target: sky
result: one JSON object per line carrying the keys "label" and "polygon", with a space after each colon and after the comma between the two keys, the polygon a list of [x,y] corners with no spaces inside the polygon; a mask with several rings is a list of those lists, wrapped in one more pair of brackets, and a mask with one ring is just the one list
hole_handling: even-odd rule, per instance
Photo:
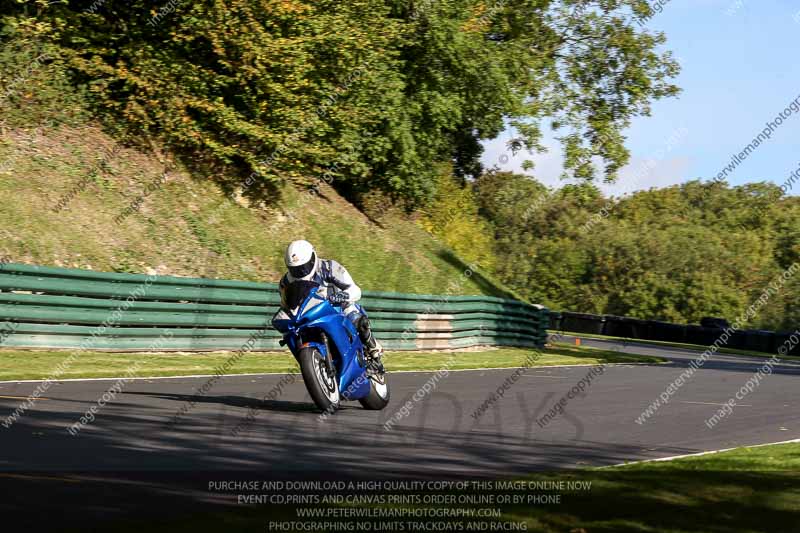
{"label": "sky", "polygon": [[[646,23],[648,28],[664,32],[667,37],[666,49],[672,50],[683,67],[675,82],[683,91],[678,97],[660,100],[653,104],[651,116],[635,118],[626,133],[631,159],[614,185],[597,184],[608,194],[618,196],[636,190],[662,187],[695,179],[709,180],[722,171],[727,164],[794,100],[800,96],[800,0],[671,0]],[[726,179],[732,185],[761,181],[771,181],[781,186],[800,165],[800,112],[789,118]],[[548,136],[543,141],[550,150],[544,154],[511,154],[506,145],[514,132],[509,130],[496,139],[485,143],[484,165],[532,175],[547,185],[556,187],[569,182],[561,181],[562,159],[558,141]],[[532,159],[537,166],[532,171],[522,171],[521,164],[524,159]],[[800,184],[795,183],[791,194],[800,194]]]}

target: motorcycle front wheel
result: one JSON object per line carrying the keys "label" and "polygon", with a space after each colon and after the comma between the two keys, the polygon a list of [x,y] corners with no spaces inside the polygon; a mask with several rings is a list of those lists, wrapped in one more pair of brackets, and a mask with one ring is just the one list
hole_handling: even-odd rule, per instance
{"label": "motorcycle front wheel", "polygon": [[324,412],[334,413],[340,406],[340,394],[336,372],[330,372],[320,352],[315,348],[310,347],[301,349],[298,358],[299,364],[306,387],[312,399],[317,407]]}

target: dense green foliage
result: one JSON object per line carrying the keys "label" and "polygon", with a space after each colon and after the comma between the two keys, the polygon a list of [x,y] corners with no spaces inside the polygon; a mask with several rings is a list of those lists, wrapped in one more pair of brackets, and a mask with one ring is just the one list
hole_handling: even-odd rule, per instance
{"label": "dense green foliage", "polygon": [[650,101],[677,93],[670,81],[678,67],[669,54],[659,50],[664,36],[641,29],[633,17],[648,13],[646,0],[447,0],[414,2],[407,0],[202,0],[190,3],[176,0],[18,0],[0,5],[3,45],[11,41],[33,48],[49,45],[67,66],[74,82],[86,89],[99,116],[140,142],[163,141],[216,178],[232,166],[240,172],[225,185],[233,189],[248,175],[247,193],[269,199],[286,182],[308,184],[327,171],[339,190],[356,199],[366,192],[380,190],[410,207],[425,202],[433,193],[439,163],[450,163],[459,177],[479,174],[480,140],[496,136],[509,121],[521,132],[513,147],[537,148],[541,129],[552,125],[564,141],[568,168],[578,177],[591,178],[590,154],[603,157],[607,178],[629,159],[621,132],[635,115],[648,114]]}
{"label": "dense green foliage", "polygon": [[[420,208],[420,224],[447,244],[461,260],[477,264],[525,298],[559,309],[691,322],[708,315],[736,318],[774,278],[800,259],[800,204],[771,185],[757,184],[740,187],[695,182],[608,200],[590,183],[599,155],[604,177],[610,179],[629,160],[622,133],[634,116],[648,114],[651,101],[678,93],[670,82],[678,67],[661,47],[665,37],[643,30],[633,17],[648,14],[645,0],[420,0],[201,0],[193,3],[151,0],[19,0],[0,4],[0,104],[4,125],[85,121],[86,106],[122,141],[168,146],[196,176],[211,177],[229,191],[245,186],[250,196],[268,200],[285,190],[280,206],[289,206],[296,193],[282,188],[287,183],[316,187],[321,179],[377,214],[389,211],[380,199],[400,200],[403,207]],[[528,178],[480,169],[480,141],[494,137],[510,123],[519,134],[510,149],[538,149],[541,132],[552,126],[565,146],[565,172],[582,182],[553,191]],[[794,279],[751,320],[751,325],[784,329],[800,323],[800,280]],[[228,255],[190,213],[180,215],[202,245]],[[317,212],[310,228],[325,218]]]}
{"label": "dense green foliage", "polygon": [[[488,173],[476,183],[481,212],[494,225],[497,277],[522,296],[555,309],[694,323],[704,316],[721,316],[733,320],[742,314],[776,278],[800,260],[800,198],[783,196],[778,186],[762,183],[733,187],[722,184],[693,181],[679,186],[641,191],[620,199],[605,199],[593,185],[570,186],[551,191],[527,177],[505,173]],[[800,323],[800,272],[790,278],[749,323],[754,327],[795,329]]]}
{"label": "dense green foliage", "polygon": [[[779,187],[765,182],[733,187],[723,183],[692,181],[679,186],[637,192],[622,198],[607,198],[592,184],[569,185],[551,190],[528,176],[492,171],[472,182],[460,184],[451,179],[439,184],[438,201],[426,209],[421,224],[460,254],[470,255],[517,295],[555,310],[617,315],[695,324],[704,316],[726,317],[732,322],[759,299],[769,285],[779,288],[746,325],[759,328],[795,330],[800,324],[800,197],[783,195]],[[774,283],[786,272],[788,280]]]}

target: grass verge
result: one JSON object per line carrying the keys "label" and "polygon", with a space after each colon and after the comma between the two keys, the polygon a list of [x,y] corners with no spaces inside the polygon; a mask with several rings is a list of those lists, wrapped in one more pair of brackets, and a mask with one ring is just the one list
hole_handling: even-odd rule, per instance
{"label": "grass verge", "polygon": [[583,472],[570,476],[576,479],[593,481],[591,491],[570,494],[563,505],[528,510],[518,507],[512,513],[528,522],[529,530],[542,531],[642,532],[657,531],[677,533],[714,532],[722,533],[735,532],[797,531],[800,520],[800,443],[744,448],[721,453],[662,462],[641,463],[608,469]]}
{"label": "grass verge", "polygon": [[[499,488],[496,482],[489,488],[472,486],[466,490],[420,491],[420,502],[428,495],[452,497],[456,503],[403,505],[356,503],[314,505],[313,508],[360,512],[369,509],[420,511],[450,508],[499,511],[499,516],[446,518],[337,518],[323,524],[321,519],[301,517],[297,509],[313,507],[306,505],[241,505],[220,511],[167,520],[158,524],[128,524],[119,531],[141,531],[142,526],[152,533],[168,531],[172,533],[226,531],[230,533],[261,530],[268,524],[290,524],[283,531],[406,531],[419,530],[442,531],[531,531],[545,533],[717,533],[796,532],[800,519],[800,443],[736,449],[722,453],[663,462],[650,462],[611,468],[539,474],[513,481],[528,488]],[[494,503],[458,504],[460,496],[493,497]],[[376,491],[355,490],[350,493],[375,497]],[[557,488],[544,488],[543,483],[563,483]],[[544,502],[528,499],[547,496],[551,501]],[[512,503],[499,502],[499,497],[510,497]],[[236,494],[228,496],[236,502]]]}
{"label": "grass verge", "polygon": [[[533,366],[640,362],[652,363],[661,361],[654,357],[630,355],[584,347],[558,347],[542,351],[538,358],[533,350],[516,348],[500,348],[477,351],[443,352],[388,352],[385,359],[388,370],[437,370],[447,366],[450,370],[492,367],[519,367],[524,365],[526,360],[533,361]],[[130,371],[135,375],[152,377],[211,374],[231,356],[231,352],[199,353],[110,353],[93,352],[81,354],[58,378],[63,379],[127,376]],[[0,353],[0,380],[31,379],[45,379],[52,376],[54,369],[69,355],[70,351],[23,351],[5,350]],[[247,353],[231,369],[231,374],[282,372],[297,368],[294,358],[287,352]]]}

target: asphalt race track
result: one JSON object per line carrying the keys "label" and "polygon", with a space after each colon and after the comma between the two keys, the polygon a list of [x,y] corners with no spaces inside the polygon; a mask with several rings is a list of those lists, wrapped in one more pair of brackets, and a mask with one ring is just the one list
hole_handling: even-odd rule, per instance
{"label": "asphalt race track", "polygon": [[[603,465],[800,438],[800,363],[781,363],[726,417],[711,430],[704,424],[768,359],[715,355],[645,423],[635,423],[640,414],[685,368],[698,353],[677,349],[585,339],[584,344],[668,358],[671,362],[658,365],[610,365],[584,391],[566,404],[563,414],[541,427],[537,423],[592,367],[527,368],[513,386],[476,421],[471,415],[515,369],[457,371],[433,380],[434,372],[391,373],[392,402],[383,412],[368,412],[355,402],[325,420],[313,409],[299,376],[273,400],[261,400],[284,377],[280,375],[224,376],[204,396],[194,396],[208,377],[128,380],[118,397],[98,411],[95,421],[73,436],[66,431],[113,385],[115,380],[68,381],[54,384],[37,404],[8,429],[0,427],[0,480],[13,482],[19,494],[41,491],[49,479],[65,499],[75,485],[89,486],[94,478],[114,477],[118,471],[163,477],[165,472],[190,473],[204,479],[222,472],[310,478],[322,476],[380,478],[492,478],[523,475],[527,472]],[[0,382],[0,421],[38,386],[30,382]],[[383,424],[409,401],[408,414],[387,431]],[[233,433],[252,407],[255,418],[237,434]],[[12,499],[0,502],[0,512],[22,503]],[[413,396],[428,382],[430,393]],[[185,414],[170,424],[175,414],[189,407]]]}
{"label": "asphalt race track", "polygon": [[[299,378],[274,400],[260,401],[281,380],[281,375],[224,377],[173,425],[170,421],[208,379],[204,377],[128,381],[116,399],[99,410],[95,421],[73,437],[67,431],[116,380],[67,381],[53,385],[35,407],[8,429],[0,427],[0,469],[7,471],[120,470],[166,469],[181,470],[335,471],[345,473],[368,466],[390,476],[505,476],[532,470],[604,465],[723,448],[800,438],[800,364],[782,364],[724,420],[711,430],[703,422],[737,391],[766,359],[716,355],[646,422],[637,425],[636,418],[683,370],[695,353],[650,346],[616,344],[620,351],[667,357],[672,363],[659,365],[612,365],[593,380],[584,395],[568,401],[563,414],[542,428],[535,423],[589,371],[591,367],[528,368],[514,386],[477,421],[470,416],[511,373],[514,369],[458,371],[436,380],[434,390],[413,404],[409,414],[387,431],[383,426],[434,374],[429,372],[391,374],[392,401],[385,411],[369,412],[352,402],[334,416],[321,421]],[[4,418],[18,404],[33,391],[37,383],[0,383],[0,412]],[[252,407],[258,410],[252,424],[237,435],[231,433]],[[610,347],[610,342],[585,340],[584,344]]]}

